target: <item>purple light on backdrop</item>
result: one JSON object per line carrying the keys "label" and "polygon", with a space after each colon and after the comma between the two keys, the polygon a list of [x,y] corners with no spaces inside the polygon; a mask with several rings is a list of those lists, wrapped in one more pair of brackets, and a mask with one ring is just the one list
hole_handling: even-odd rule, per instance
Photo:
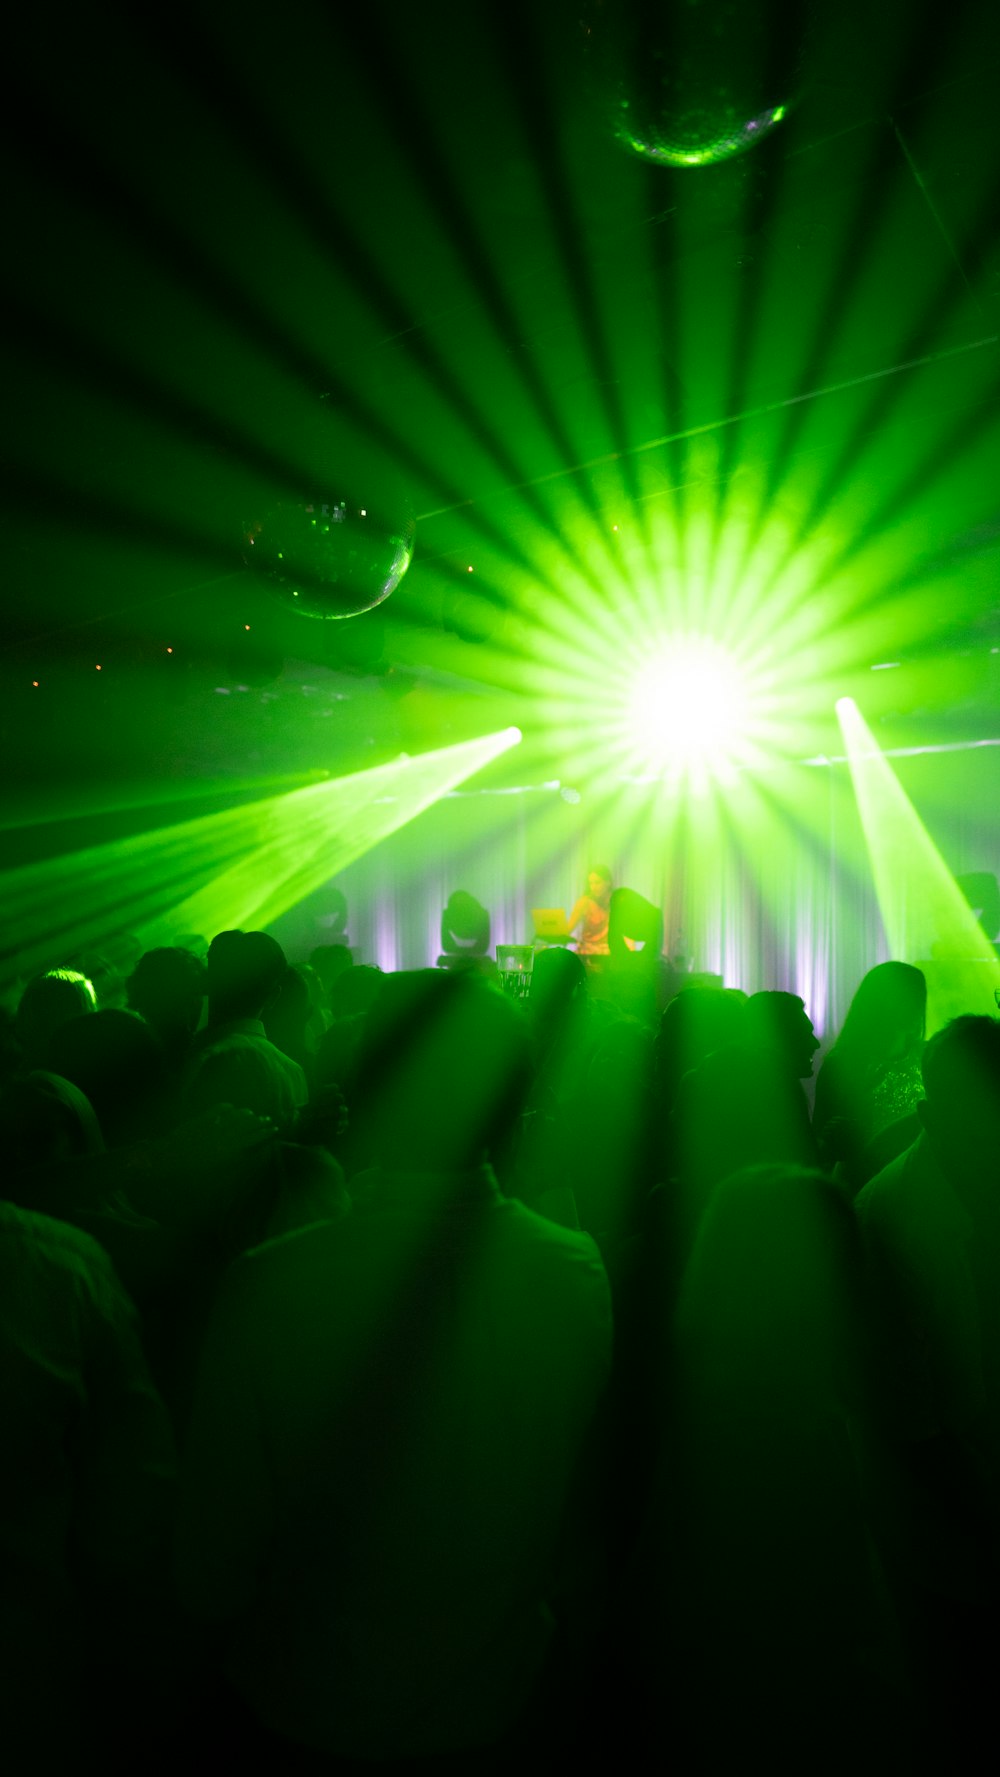
{"label": "purple light on backdrop", "polygon": [[384,972],[394,972],[400,967],[397,923],[394,908],[385,901],[380,900],[375,907],[373,941],[374,959],[378,967]]}
{"label": "purple light on backdrop", "polygon": [[821,1042],[828,1042],[833,1034],[827,1031],[829,980],[829,946],[825,938],[806,929],[799,933],[796,945],[794,992],[802,999],[817,1036]]}

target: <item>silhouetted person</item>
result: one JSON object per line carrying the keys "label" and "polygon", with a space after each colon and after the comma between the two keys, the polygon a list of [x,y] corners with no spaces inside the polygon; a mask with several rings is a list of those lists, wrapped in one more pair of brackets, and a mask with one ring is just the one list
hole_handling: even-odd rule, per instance
{"label": "silhouetted person", "polygon": [[50,970],[28,982],[20,999],[15,1017],[14,1034],[21,1051],[22,1066],[27,1070],[40,1066],[50,1036],[60,1025],[96,1010],[96,996],[91,982],[77,970],[60,968]]}
{"label": "silhouetted person", "polygon": [[750,995],[744,1010],[744,1042],[758,1053],[769,1053],[787,1079],[800,1080],[811,1076],[815,1055],[820,1045],[802,999],[788,992],[766,991]]}
{"label": "silhouetted person", "polygon": [[709,1055],[740,1040],[743,1029],[743,1010],[747,996],[734,990],[696,987],[687,987],[677,993],[664,1008],[654,1050],[656,1092],[662,1115],[672,1110],[682,1078]]}
{"label": "silhouetted person", "polygon": [[810,1074],[818,1042],[801,998],[785,992],[764,992],[752,995],[742,1008],[740,1040],[707,1056],[680,1084],[672,1117],[671,1134],[672,1159],[680,1189],[677,1198],[679,1250],[683,1251],[695,1232],[700,1214],[718,1182],[739,1169],[764,1163],[814,1167],[818,1161],[801,1080]]}
{"label": "silhouetted person", "polygon": [[352,953],[346,944],[334,943],[316,947],[310,953],[308,960],[320,980],[324,994],[328,998],[333,984],[340,974],[353,965]]}
{"label": "silhouetted person", "polygon": [[110,1757],[125,1755],[124,1735],[148,1732],[149,1702],[140,1689],[151,1657],[143,1619],[150,1597],[165,1601],[174,1461],[173,1440],[166,1412],[148,1376],[133,1310],[101,1246],[73,1227],[0,1201],[0,1392],[3,1414],[3,1458],[0,1462],[0,1714],[4,1769],[17,1777],[70,1769],[95,1774],[108,1770]]}
{"label": "silhouetted person", "polygon": [[162,1133],[166,1111],[166,1068],[162,1046],[156,1034],[138,1014],[121,1009],[106,1008],[63,1024],[49,1037],[41,1060],[47,1069],[73,1082],[86,1096],[95,1111],[106,1144],[112,1148]]}
{"label": "silhouetted person", "polygon": [[891,1324],[896,1372],[892,1395],[900,1430],[919,1439],[980,1424],[992,1439],[1000,1407],[1000,1347],[994,1342],[993,1288],[979,1271],[980,1260],[992,1263],[1000,1204],[1000,1023],[990,1018],[966,1016],[955,1019],[927,1043],[920,1063],[926,1097],[917,1108],[922,1133],[909,1148],[865,1185],[856,1204],[869,1255],[888,1303],[898,1310]]}
{"label": "silhouetted person", "polygon": [[313,1013],[313,1005],[305,972],[297,967],[287,967],[276,991],[269,999],[263,1010],[262,1020],[268,1040],[302,1067],[305,1072],[311,1063],[310,1030]]}
{"label": "silhouetted person", "polygon": [[615,1245],[633,1231],[639,1201],[656,1180],[656,1161],[653,1140],[653,1036],[641,1022],[623,1016],[613,1023],[593,1048],[583,1080],[581,1098],[576,1111],[577,1144],[573,1180],[582,1227],[595,1236],[606,1258]]}
{"label": "silhouetted person", "polygon": [[0,1092],[0,1146],[8,1190],[12,1180],[37,1168],[61,1164],[103,1152],[104,1142],[95,1112],[86,1094],[64,1077],[41,1070],[34,1070],[8,1083]]}
{"label": "silhouetted person", "polygon": [[[896,1154],[917,1137],[916,1107],[923,1094],[919,1064],[925,1029],[927,989],[921,970],[901,962],[885,962],[868,971],[858,987],[837,1040],[820,1067],[815,1090],[813,1125],[822,1156],[828,1165],[840,1164],[848,1190],[858,1190],[873,1170],[869,1149],[895,1125],[901,1125],[896,1135]],[[885,1153],[881,1165],[894,1156]]]}
{"label": "silhouetted person", "polygon": [[534,958],[529,999],[527,1003],[528,1015],[534,1038],[534,1057],[536,1072],[536,1103],[546,1096],[560,1102],[566,1095],[568,1070],[575,1064],[575,1051],[586,1015],[586,972],[584,963],[574,952],[561,948],[551,947],[539,951]]}
{"label": "silhouetted person", "polygon": [[280,945],[268,933],[233,931],[221,932],[213,938],[208,950],[206,983],[208,998],[207,1030],[211,1040],[232,1025],[238,1027],[259,1021],[262,1009],[279,990],[288,965]]}
{"label": "silhouetted person", "polygon": [[206,989],[206,968],[190,951],[180,947],[163,947],[146,952],[139,958],[127,984],[128,1008],[139,1013],[157,1034],[171,1066],[180,1066],[187,1055],[202,1015]]}
{"label": "silhouetted person", "polygon": [[759,1167],[731,1176],[717,1185],[694,1242],[674,1320],[671,1426],[635,1571],[653,1629],[649,1673],[653,1750],[672,1753],[680,1770],[713,1773],[762,1766],[781,1773],[836,1772],[852,1759],[870,1770],[892,1752],[910,1769],[897,1730],[905,1718],[902,1650],[872,1542],[866,1491],[869,1426],[863,1317],[858,1314],[860,1267],[850,1209],[823,1175],[794,1168]]}
{"label": "silhouetted person", "polygon": [[483,982],[427,970],[426,975],[387,977],[365,1037],[363,1111],[376,1135],[379,1165],[352,1185],[353,1211],[336,1224],[307,1228],[258,1248],[230,1271],[206,1349],[187,1465],[178,1554],[180,1589],[192,1608],[227,1625],[229,1680],[258,1719],[289,1740],[342,1757],[373,1760],[472,1753],[501,1740],[517,1722],[543,1670],[553,1629],[549,1604],[570,1480],[607,1371],[610,1328],[606,1282],[594,1246],[500,1195],[486,1156],[507,1144],[526,1086],[527,1040],[518,1010]]}
{"label": "silhouetted person", "polygon": [[866,1184],[855,1200],[875,1298],[882,1407],[901,1462],[900,1494],[893,1517],[898,1531],[898,1559],[913,1592],[925,1659],[924,1682],[937,1704],[942,1756],[958,1759],[951,1723],[961,1726],[969,1770],[987,1756],[983,1735],[995,1736],[992,1704],[1000,1591],[1000,1322],[997,1285],[1000,1263],[1000,1021],[963,1015],[930,1038],[920,1060],[926,1098],[916,1107],[922,1133],[910,1147]]}
{"label": "silhouetted person", "polygon": [[193,1115],[224,1102],[270,1118],[282,1129],[290,1129],[309,1095],[303,1067],[276,1047],[267,1037],[263,1013],[277,1001],[289,969],[279,943],[265,932],[228,931],[215,936],[209,948],[207,967],[208,1021],[197,1039],[186,1092],[186,1106]]}

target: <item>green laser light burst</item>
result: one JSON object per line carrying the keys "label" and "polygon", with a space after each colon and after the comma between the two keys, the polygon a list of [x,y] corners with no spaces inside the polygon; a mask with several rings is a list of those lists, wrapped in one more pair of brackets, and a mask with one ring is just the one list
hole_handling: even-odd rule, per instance
{"label": "green laser light burst", "polygon": [[694,636],[664,641],[637,671],[629,687],[626,723],[628,744],[637,762],[656,771],[697,776],[727,775],[738,752],[747,713],[747,690],[737,661],[712,637]]}

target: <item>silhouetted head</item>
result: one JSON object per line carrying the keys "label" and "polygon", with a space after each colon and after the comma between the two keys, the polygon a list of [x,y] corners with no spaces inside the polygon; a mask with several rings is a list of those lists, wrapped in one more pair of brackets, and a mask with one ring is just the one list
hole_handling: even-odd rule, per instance
{"label": "silhouetted head", "polygon": [[954,1019],[930,1039],[923,1052],[921,1067],[926,1098],[918,1107],[918,1114],[938,1164],[958,1189],[997,1196],[1000,1149],[1000,1021],[987,1016],[967,1015]]}
{"label": "silhouetted head", "polygon": [[66,968],[56,968],[34,978],[25,988],[18,1006],[15,1021],[15,1035],[28,1066],[38,1065],[51,1034],[63,1024],[96,1011],[96,995],[91,981],[78,971]]}
{"label": "silhouetted head", "polygon": [[863,1064],[899,1062],[914,1054],[924,1038],[927,997],[926,979],[920,969],[905,963],[890,961],[875,966],[864,976],[855,993],[835,1047],[842,1059],[856,1059]]}
{"label": "silhouetted head", "polygon": [[41,1165],[79,1158],[101,1152],[104,1146],[95,1112],[83,1092],[69,1080],[49,1072],[35,1070],[5,1086],[0,1094],[0,1127],[3,1131],[3,1161],[13,1175]]}
{"label": "silhouetted head", "polygon": [[331,944],[316,947],[309,955],[309,964],[315,971],[325,993],[328,994],[334,982],[341,973],[352,966],[353,960],[351,950],[345,944]]}
{"label": "silhouetted head", "polygon": [[557,1021],[576,996],[584,992],[586,984],[586,969],[583,961],[575,952],[558,946],[538,950],[534,958],[529,1000],[533,1015],[540,1022]]}
{"label": "silhouetted head", "polygon": [[141,1014],[168,1044],[172,1045],[193,1035],[198,1026],[205,994],[206,968],[188,949],[178,947],[161,947],[144,953],[139,959],[127,985],[127,1001],[130,1009]]}
{"label": "silhouetted head", "polygon": [[473,977],[432,970],[386,976],[364,1031],[358,1079],[359,1113],[371,1135],[381,1164],[389,1169],[416,1172],[457,1172],[476,1165],[488,1152],[495,1158],[510,1137],[529,1082],[527,1027],[521,1010],[487,983]]}
{"label": "silhouetted head", "polygon": [[263,932],[236,931],[221,932],[211,942],[207,960],[207,986],[211,1024],[237,1019],[259,1019],[264,1006],[281,985],[287,966],[283,950],[273,937]]}
{"label": "silhouetted head", "polygon": [[72,1082],[84,1093],[96,1113],[104,1139],[110,1147],[159,1133],[164,1079],[164,1058],[161,1043],[152,1029],[134,1012],[109,1007],[69,1022],[53,1033],[45,1050],[45,1068]]}
{"label": "silhouetted head", "polygon": [[743,1031],[743,1016],[747,997],[738,991],[721,988],[689,987],[676,994],[664,1009],[654,1048],[656,1084],[661,1103],[666,1110],[673,1105],[681,1078],[709,1055],[739,1041]]}
{"label": "silhouetted head", "polygon": [[807,1078],[812,1074],[814,1056],[820,1045],[801,998],[788,992],[766,991],[751,995],[743,1010],[744,1039],[755,1049],[768,1051],[780,1058],[783,1067],[795,1078]]}

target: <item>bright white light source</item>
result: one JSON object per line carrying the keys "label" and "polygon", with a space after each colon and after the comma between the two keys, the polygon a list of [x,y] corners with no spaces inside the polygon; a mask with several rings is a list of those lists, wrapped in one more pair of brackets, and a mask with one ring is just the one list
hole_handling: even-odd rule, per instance
{"label": "bright white light source", "polygon": [[656,769],[699,776],[718,775],[731,766],[745,728],[747,696],[742,673],[734,658],[712,637],[682,636],[662,642],[634,675],[628,695],[627,721],[629,746],[637,760]]}

